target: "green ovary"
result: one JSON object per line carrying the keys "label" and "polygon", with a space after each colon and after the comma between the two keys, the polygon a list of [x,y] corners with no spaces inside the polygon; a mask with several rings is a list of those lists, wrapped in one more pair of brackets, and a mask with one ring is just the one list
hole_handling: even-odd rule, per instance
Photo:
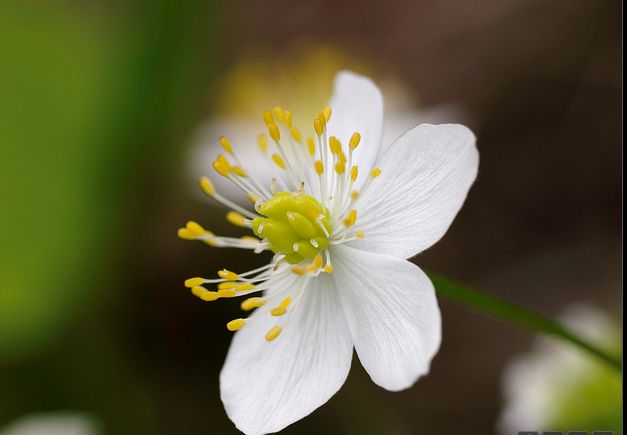
{"label": "green ovary", "polygon": [[[268,241],[270,249],[275,253],[286,255],[285,260],[291,264],[297,264],[307,260],[312,260],[324,249],[328,247],[329,241],[327,234],[331,234],[331,228],[328,217],[328,212],[315,198],[305,194],[292,194],[288,192],[279,192],[271,199],[259,206],[257,212],[265,217],[255,218],[252,225],[253,232],[259,237]],[[323,230],[322,225],[327,232]]]}

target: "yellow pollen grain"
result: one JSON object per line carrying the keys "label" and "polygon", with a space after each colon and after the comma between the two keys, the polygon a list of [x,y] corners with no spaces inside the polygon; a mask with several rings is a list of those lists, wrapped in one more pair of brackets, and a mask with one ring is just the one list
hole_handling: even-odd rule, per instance
{"label": "yellow pollen grain", "polygon": [[186,279],[184,283],[185,287],[190,288],[201,286],[205,281],[203,278],[199,277],[196,277],[192,278]]}
{"label": "yellow pollen grain", "polygon": [[272,341],[276,339],[280,334],[282,331],[282,327],[278,325],[276,325],[269,330],[264,338],[268,341]]}
{"label": "yellow pollen grain", "polygon": [[321,267],[322,267],[323,261],[323,259],[321,255],[317,255],[312,263],[313,266],[317,269]]}
{"label": "yellow pollen grain", "polygon": [[206,195],[210,197],[214,195],[215,191],[214,185],[213,184],[208,177],[201,177],[199,181],[199,185],[201,189]]}
{"label": "yellow pollen grain", "polygon": [[355,182],[358,176],[358,167],[359,166],[355,165],[353,167],[352,165],[350,176],[351,181]]}
{"label": "yellow pollen grain", "polygon": [[307,137],[307,145],[309,154],[313,157],[315,154],[316,148],[314,140],[312,137]]}
{"label": "yellow pollen grain", "polygon": [[332,113],[332,109],[331,107],[327,105],[323,110],[322,112],[324,116],[326,122],[328,122],[330,120]]}
{"label": "yellow pollen grain", "polygon": [[349,148],[352,150],[354,150],[359,144],[361,140],[361,136],[360,133],[356,132],[354,132],[349,141]]}
{"label": "yellow pollen grain", "polygon": [[253,204],[255,204],[259,198],[255,195],[251,193],[248,193],[246,196],[249,201]]}
{"label": "yellow pollen grain", "polygon": [[237,212],[233,211],[229,211],[226,215],[226,217],[227,221],[236,226],[243,227],[248,227],[246,218],[241,214]]}
{"label": "yellow pollen grain", "polygon": [[356,233],[356,238],[362,239],[363,237],[364,239],[364,233],[360,231]]}
{"label": "yellow pollen grain", "polygon": [[193,221],[188,221],[186,225],[186,229],[196,236],[201,236],[205,234],[205,231],[203,227],[197,223]]}
{"label": "yellow pollen grain", "polygon": [[243,301],[242,302],[240,306],[242,310],[246,311],[250,311],[254,309],[262,306],[266,304],[266,300],[262,298],[258,297],[253,297],[247,299]]}
{"label": "yellow pollen grain", "polygon": [[292,269],[292,272],[297,275],[304,275],[306,272],[307,271],[303,268],[298,266],[294,266]]}
{"label": "yellow pollen grain", "polygon": [[226,162],[219,160],[217,160],[212,163],[213,168],[221,175],[225,177],[228,175],[230,167],[228,163],[229,162],[225,163]]}
{"label": "yellow pollen grain", "polygon": [[224,289],[222,290],[218,290],[217,295],[221,298],[231,298],[236,296],[237,294],[237,292],[233,289]]}
{"label": "yellow pollen grain", "polygon": [[353,200],[357,199],[359,196],[359,192],[357,191],[352,191],[350,195]]}
{"label": "yellow pollen grain", "polygon": [[325,264],[324,271],[327,273],[332,273],[334,269],[332,265],[331,264],[327,264],[326,266]]}
{"label": "yellow pollen grain", "polygon": [[315,163],[315,168],[316,172],[318,175],[322,175],[324,171],[324,165],[322,161],[320,160],[316,160]]}
{"label": "yellow pollen grain", "polygon": [[241,239],[240,240],[247,242],[255,243],[259,243],[260,241],[258,238],[250,236],[243,236],[239,238]]}
{"label": "yellow pollen grain", "polygon": [[216,292],[210,291],[201,286],[196,286],[191,289],[192,293],[199,298],[204,301],[214,301],[218,299],[218,296]]}
{"label": "yellow pollen grain", "polygon": [[285,112],[284,110],[283,116],[282,118],[284,123],[288,128],[292,127],[293,118],[292,115],[291,111],[287,110]]}
{"label": "yellow pollen grain", "polygon": [[271,138],[277,143],[280,139],[280,132],[277,126],[273,123],[268,125],[268,132]]}
{"label": "yellow pollen grain", "polygon": [[249,291],[255,289],[255,285],[250,283],[242,283],[244,284],[239,284],[235,289],[240,292],[247,291]]}
{"label": "yellow pollen grain", "polygon": [[257,140],[259,149],[264,153],[265,153],[268,147],[267,140],[265,134],[262,133],[257,136]]}
{"label": "yellow pollen grain", "polygon": [[276,165],[280,167],[282,169],[286,169],[286,165],[281,156],[275,153],[276,154],[272,154],[272,158]]}
{"label": "yellow pollen grain", "polygon": [[352,209],[347,217],[343,222],[346,227],[349,227],[355,224],[357,216],[357,212],[354,208],[353,211]]}
{"label": "yellow pollen grain", "polygon": [[298,142],[301,142],[302,140],[302,135],[299,130],[295,127],[293,127],[290,129],[290,133],[292,137],[292,138]]}
{"label": "yellow pollen grain", "polygon": [[370,175],[373,179],[379,176],[381,173],[382,172],[380,168],[376,168],[372,170]]}
{"label": "yellow pollen grain", "polygon": [[228,281],[235,281],[239,278],[237,274],[233,272],[226,269],[221,269],[223,270],[218,271],[218,276]]}
{"label": "yellow pollen grain", "polygon": [[323,125],[318,118],[315,118],[313,123],[314,131],[316,132],[317,136],[321,136],[323,133],[324,129]]}
{"label": "yellow pollen grain", "polygon": [[323,127],[326,127],[326,119],[323,113],[324,112],[319,112],[317,116],[317,118],[321,123]]}
{"label": "yellow pollen grain", "polygon": [[285,308],[281,307],[277,307],[270,310],[271,315],[276,317],[279,316],[285,315],[287,311]]}
{"label": "yellow pollen grain", "polygon": [[177,232],[178,237],[185,240],[194,240],[196,237],[193,233],[186,228],[179,228]]}
{"label": "yellow pollen grain", "polygon": [[247,174],[241,167],[237,166],[234,166],[230,168],[230,171],[241,177],[246,177],[247,175]]}
{"label": "yellow pollen grain", "polygon": [[239,319],[235,319],[227,323],[227,329],[230,331],[236,331],[240,329],[245,326],[247,320],[240,318]]}
{"label": "yellow pollen grain", "polygon": [[228,282],[222,282],[218,284],[217,288],[220,290],[230,289],[234,289],[238,284],[237,282],[230,281]]}
{"label": "yellow pollen grain", "polygon": [[222,147],[225,151],[226,152],[232,155],[233,153],[233,149],[231,144],[229,140],[225,136],[221,136],[219,139],[219,141]]}
{"label": "yellow pollen grain", "polygon": [[330,151],[334,154],[340,154],[341,150],[341,143],[336,137],[332,136],[328,139]]}
{"label": "yellow pollen grain", "polygon": [[278,121],[281,121],[283,117],[283,111],[281,107],[279,106],[275,106],[272,110],[273,113],[275,117]]}
{"label": "yellow pollen grain", "polygon": [[265,124],[268,125],[274,123],[273,116],[272,118],[272,113],[269,111],[264,111],[263,114],[263,119]]}

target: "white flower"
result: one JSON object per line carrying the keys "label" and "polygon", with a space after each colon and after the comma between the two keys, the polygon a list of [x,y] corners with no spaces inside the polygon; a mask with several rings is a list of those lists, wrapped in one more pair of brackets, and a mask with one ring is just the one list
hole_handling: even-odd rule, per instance
{"label": "white flower", "polygon": [[[604,363],[567,344],[542,338],[535,343],[533,351],[517,358],[508,366],[504,374],[503,383],[506,406],[498,421],[499,432],[508,435],[523,430],[616,430],[620,429],[622,406],[621,402],[622,378]],[[571,305],[561,317],[562,322],[584,337],[614,350],[620,349],[620,335],[617,328],[602,311],[586,305]]]}
{"label": "white flower", "polygon": [[[276,432],[307,415],[326,402],[343,384],[350,368],[353,346],[374,383],[394,392],[409,387],[426,372],[441,342],[441,319],[432,284],[422,270],[405,259],[425,250],[443,236],[461,207],[477,174],[478,158],[474,135],[464,125],[420,125],[405,133],[386,149],[382,150],[383,101],[379,90],[369,79],[349,72],[340,72],[335,79],[333,96],[327,107],[315,118],[311,137],[292,126],[292,113],[278,107],[263,114],[269,134],[260,136],[261,156],[278,170],[271,186],[262,185],[240,163],[233,146],[225,137],[220,140],[226,152],[214,162],[214,169],[243,189],[254,204],[255,213],[247,210],[218,194],[207,177],[200,180],[205,193],[233,210],[227,217],[232,223],[250,228],[257,237],[233,238],[215,236],[193,221],[178,231],[181,238],[202,240],[212,246],[248,248],[256,252],[271,250],[275,255],[267,266],[240,274],[221,269],[218,279],[192,278],[185,282],[199,298],[209,301],[263,291],[263,297],[252,297],[242,302],[243,310],[256,310],[246,319],[234,319],[226,327],[236,331],[220,377],[221,395],[227,413],[239,429],[248,434]],[[207,290],[204,284],[218,284],[218,291]]]}

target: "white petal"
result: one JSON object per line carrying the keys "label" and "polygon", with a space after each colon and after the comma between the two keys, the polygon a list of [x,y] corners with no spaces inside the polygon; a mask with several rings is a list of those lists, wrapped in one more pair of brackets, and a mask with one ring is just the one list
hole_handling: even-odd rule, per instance
{"label": "white petal", "polygon": [[328,105],[332,108],[332,115],[328,125],[329,136],[336,136],[346,148],[353,133],[359,132],[361,136],[361,141],[354,153],[353,163],[359,165],[360,169],[367,173],[374,163],[382,145],[383,125],[383,98],[380,90],[369,78],[347,71],[341,71],[335,77],[332,97]]}
{"label": "white petal", "polygon": [[406,133],[394,142],[380,160],[381,175],[373,180],[368,190],[364,192],[356,206],[358,213],[357,228],[365,233],[365,237],[350,243],[356,248],[402,258],[408,258],[430,247],[444,235],[461,207],[477,174],[479,157],[473,133],[466,127],[456,124],[433,125],[421,124]]}
{"label": "white petal", "polygon": [[391,391],[397,391],[410,387],[421,376],[428,373],[431,360],[439,348],[441,340],[441,317],[432,283],[422,270],[408,261],[358,250],[347,246],[340,246],[333,250],[334,270],[332,274],[342,301],[343,308],[360,361],[375,383]]}
{"label": "white petal", "polygon": [[220,376],[221,395],[227,414],[240,430],[247,434],[258,434],[276,432],[306,416],[330,399],[343,384],[349,371],[352,355],[352,341],[340,307],[339,299],[330,279],[326,276],[321,276],[313,280],[294,309],[280,336],[270,343],[264,337],[267,331],[276,324],[277,318],[265,316],[250,323],[235,334]]}

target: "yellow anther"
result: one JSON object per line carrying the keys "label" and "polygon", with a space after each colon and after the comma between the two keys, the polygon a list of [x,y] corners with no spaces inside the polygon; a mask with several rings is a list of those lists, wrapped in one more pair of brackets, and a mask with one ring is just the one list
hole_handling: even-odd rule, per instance
{"label": "yellow anther", "polygon": [[290,129],[290,133],[294,140],[298,141],[296,142],[301,142],[302,140],[302,135],[299,130],[295,127],[293,127]]}
{"label": "yellow anther", "polygon": [[349,227],[355,224],[357,216],[357,211],[354,209],[350,211],[348,216],[347,217],[343,222],[346,227]]}
{"label": "yellow anther", "polygon": [[317,135],[320,136],[323,134],[324,128],[323,124],[321,122],[318,118],[315,118],[313,123],[314,129]]}
{"label": "yellow anther", "polygon": [[222,160],[218,159],[219,160],[214,161],[212,165],[215,170],[221,175],[226,177],[228,174],[230,169],[230,165]]}
{"label": "yellow anther", "polygon": [[325,107],[322,112],[324,116],[326,122],[328,122],[329,121],[332,114],[332,109],[329,105],[325,106]]}
{"label": "yellow anther", "polygon": [[337,162],[339,163],[336,163],[334,168],[335,168],[336,173],[341,174],[343,174],[345,171],[345,164],[341,162]]}
{"label": "yellow anther", "polygon": [[321,267],[323,263],[323,259],[321,255],[317,255],[314,259],[313,263],[312,263],[316,269],[320,268]]}
{"label": "yellow anther", "polygon": [[322,113],[324,112],[319,112],[317,116],[317,119],[322,123],[320,124],[324,127],[326,127],[326,119],[324,114]]}
{"label": "yellow anther", "polygon": [[272,110],[273,113],[276,119],[276,120],[281,121],[283,118],[283,111],[281,107],[279,106],[275,106]]}
{"label": "yellow anther", "polygon": [[268,125],[274,123],[273,116],[272,118],[272,113],[269,111],[264,111],[263,114],[263,119],[265,124]]}
{"label": "yellow anther", "polygon": [[235,289],[240,292],[247,291],[249,291],[255,289],[255,285],[250,283],[242,283],[244,284],[239,284]]}
{"label": "yellow anther", "polygon": [[205,231],[203,227],[197,223],[193,221],[189,221],[186,225],[186,229],[196,236],[200,236],[205,234]]}
{"label": "yellow anther", "polygon": [[364,233],[360,231],[356,233],[356,238],[364,238]]}
{"label": "yellow anther", "polygon": [[237,274],[226,269],[221,269],[223,270],[218,271],[218,276],[228,281],[234,281],[238,280],[239,276]]}
{"label": "yellow anther", "polygon": [[340,154],[342,150],[341,143],[336,137],[332,136],[328,139],[330,151],[334,154]]}
{"label": "yellow anther", "polygon": [[354,200],[356,200],[359,196],[359,192],[357,191],[352,191],[350,194],[351,198]]}
{"label": "yellow anther", "polygon": [[209,246],[214,247],[218,246],[218,245],[214,239],[210,238],[205,238],[207,239],[201,239],[203,242]]}
{"label": "yellow anther", "polygon": [[315,163],[315,169],[317,174],[319,175],[323,174],[324,170],[324,165],[322,161],[320,160],[316,160]]}
{"label": "yellow anther", "polygon": [[201,286],[196,286],[191,289],[192,293],[196,296],[204,301],[214,301],[218,299],[218,295],[215,291],[210,291]]}
{"label": "yellow anther", "polygon": [[313,157],[315,154],[316,148],[314,140],[312,137],[307,137],[307,145],[309,154]]}
{"label": "yellow anther", "polygon": [[237,292],[233,289],[221,289],[223,290],[218,290],[217,295],[221,298],[231,298],[236,296],[237,294]]}
{"label": "yellow anther", "polygon": [[361,137],[360,133],[356,132],[351,136],[349,143],[349,147],[352,151],[353,150],[359,145],[361,138]]}
{"label": "yellow anther", "polygon": [[234,289],[238,284],[237,282],[229,281],[227,282],[223,282],[219,283],[217,287],[219,290]]}
{"label": "yellow anther", "polygon": [[269,124],[268,127],[268,132],[271,138],[276,142],[278,142],[280,139],[280,133],[278,127],[274,124]]}
{"label": "yellow anther", "polygon": [[240,318],[231,321],[227,323],[227,329],[230,331],[236,331],[240,329],[245,326],[247,320]]}
{"label": "yellow anther", "polygon": [[279,305],[279,307],[287,309],[289,306],[292,300],[290,296],[287,296]]}
{"label": "yellow anther", "polygon": [[280,167],[282,169],[286,169],[286,165],[281,156],[275,153],[276,154],[272,154],[272,158],[276,165]]}
{"label": "yellow anther", "polygon": [[344,164],[346,163],[347,159],[345,153],[342,151],[340,151],[339,156],[339,161]]}
{"label": "yellow anther", "polygon": [[186,279],[184,283],[185,287],[190,288],[201,286],[205,281],[206,280],[200,277],[196,277],[192,278]]}
{"label": "yellow anther", "polygon": [[237,212],[233,211],[229,211],[226,215],[226,217],[227,221],[236,226],[243,227],[245,228],[250,226],[247,222],[248,222],[245,217],[241,214]]}
{"label": "yellow anther", "polygon": [[284,315],[287,311],[285,308],[281,307],[271,308],[270,312],[272,316],[280,316]]}
{"label": "yellow anther", "polygon": [[185,240],[194,240],[196,237],[193,233],[186,228],[179,228],[177,232],[178,237]]}
{"label": "yellow anther", "polygon": [[332,265],[331,264],[327,264],[324,268],[324,271],[327,273],[332,273],[334,269]]}
{"label": "yellow anther", "polygon": [[246,311],[250,311],[254,309],[262,306],[266,304],[266,300],[262,298],[258,297],[253,297],[247,299],[243,301],[242,302],[240,306],[242,310]]}
{"label": "yellow anther", "polygon": [[199,181],[199,185],[203,192],[208,196],[213,196],[215,192],[215,189],[213,184],[208,177],[201,177]]}
{"label": "yellow anther", "polygon": [[358,176],[358,167],[359,166],[355,165],[351,167],[350,180],[354,182],[357,178]]}
{"label": "yellow anther", "polygon": [[222,147],[225,151],[226,152],[232,155],[233,154],[233,150],[229,140],[225,136],[221,136],[219,139],[219,141]]}
{"label": "yellow anther", "polygon": [[246,196],[249,201],[253,204],[255,204],[259,198],[255,195],[251,193],[248,193]]}
{"label": "yellow anther", "polygon": [[230,169],[230,171],[241,177],[246,177],[247,175],[247,174],[241,167],[237,166],[232,166]]}
{"label": "yellow anther", "polygon": [[295,266],[292,268],[292,272],[297,275],[304,275],[306,272],[307,271],[303,268],[299,266]]}
{"label": "yellow anther", "polygon": [[276,325],[269,330],[264,338],[268,341],[272,341],[278,337],[282,331],[282,327],[278,325]]}
{"label": "yellow anther", "polygon": [[252,242],[257,243],[260,241],[258,238],[250,236],[243,236],[239,238],[241,239],[240,240],[248,242]]}
{"label": "yellow anther", "polygon": [[372,170],[370,175],[373,179],[379,176],[381,173],[382,172],[380,168],[376,168]]}
{"label": "yellow anther", "polygon": [[288,110],[287,110],[283,112],[283,116],[282,119],[284,123],[288,128],[292,127],[293,117],[292,118],[292,113]]}
{"label": "yellow anther", "polygon": [[258,146],[261,152],[265,153],[268,147],[267,140],[265,134],[262,133],[257,136]]}

